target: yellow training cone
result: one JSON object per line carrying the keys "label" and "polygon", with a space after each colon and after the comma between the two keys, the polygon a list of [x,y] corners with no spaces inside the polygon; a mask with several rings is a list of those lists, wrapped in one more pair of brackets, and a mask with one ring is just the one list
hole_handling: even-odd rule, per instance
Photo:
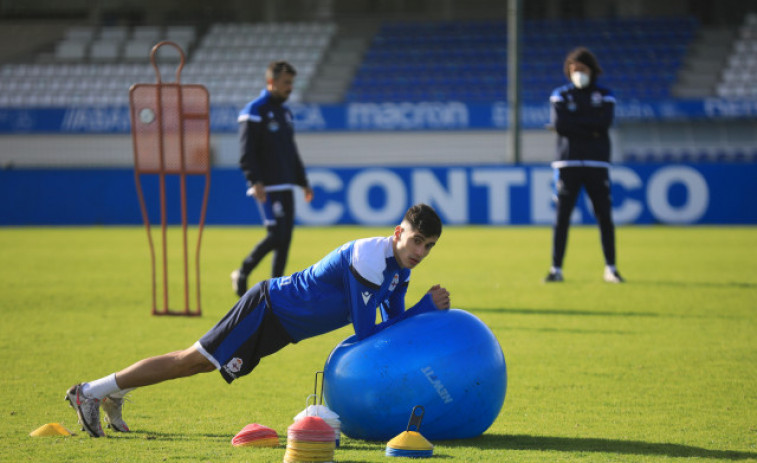
{"label": "yellow training cone", "polygon": [[48,423],[38,428],[29,434],[34,437],[59,436],[70,436],[73,434],[59,423]]}

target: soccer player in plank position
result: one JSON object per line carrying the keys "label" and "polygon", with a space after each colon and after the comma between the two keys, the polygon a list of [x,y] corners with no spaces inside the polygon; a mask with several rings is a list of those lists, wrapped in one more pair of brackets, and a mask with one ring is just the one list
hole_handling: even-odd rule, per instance
{"label": "soccer player in plank position", "polygon": [[[66,392],[66,399],[75,410],[84,429],[93,437],[104,436],[100,421],[100,406],[106,412],[105,420],[114,431],[129,432],[121,414],[124,395],[135,388],[211,371],[218,370],[228,383],[251,372],[263,357],[272,354],[288,344],[332,331],[352,323],[357,339],[363,339],[403,319],[428,311],[450,309],[450,293],[438,284],[431,287],[418,303],[406,310],[404,301],[411,271],[429,254],[441,235],[442,223],[435,211],[429,205],[419,204],[409,208],[392,236],[361,239],[349,242],[334,250],[314,265],[288,276],[265,280],[250,288],[221,320],[197,342],[187,349],[141,360],[122,370],[94,381],[74,385]],[[376,309],[381,311],[383,321],[376,325]]]}

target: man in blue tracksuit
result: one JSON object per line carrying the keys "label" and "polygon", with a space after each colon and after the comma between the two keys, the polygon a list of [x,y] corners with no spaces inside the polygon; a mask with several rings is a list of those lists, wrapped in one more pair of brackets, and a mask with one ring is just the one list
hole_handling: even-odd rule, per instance
{"label": "man in blue tracksuit", "polygon": [[283,276],[294,227],[295,213],[293,189],[299,186],[304,189],[306,201],[310,201],[313,195],[294,138],[293,114],[284,103],[292,92],[296,70],[286,61],[273,61],[266,70],[266,87],[257,98],[246,105],[241,111],[238,118],[241,150],[240,167],[247,181],[247,194],[254,197],[259,207],[261,217],[267,229],[267,235],[257,244],[243,261],[239,269],[233,271],[231,275],[233,288],[240,298],[246,291],[248,276],[267,254],[273,250],[272,277]]}
{"label": "man in blue tracksuit", "polygon": [[551,126],[557,133],[557,161],[552,163],[555,173],[556,217],[553,230],[552,266],[544,282],[563,282],[562,266],[566,248],[570,218],[580,191],[584,187],[592,202],[594,213],[598,222],[605,261],[604,279],[608,282],[619,283],[624,281],[616,268],[615,237],[611,208],[611,190],[609,174],[611,149],[608,131],[614,120],[615,98],[610,90],[597,84],[597,77],[603,72],[595,56],[587,48],[579,47],[569,52],[564,63],[564,71],[570,83],[555,89],[550,97],[551,111]]}
{"label": "man in blue tracksuit", "polygon": [[[115,431],[129,431],[121,415],[123,396],[132,389],[217,369],[228,383],[251,372],[263,357],[272,354],[287,345],[352,324],[357,338],[362,340],[401,320],[428,311],[449,309],[450,293],[439,285],[432,286],[416,305],[406,310],[404,301],[412,270],[429,254],[441,235],[442,225],[437,213],[428,205],[418,204],[410,208],[391,236],[362,239],[349,242],[334,250],[314,265],[288,276],[266,280],[250,288],[220,321],[198,341],[186,349],[142,360],[118,372],[96,380],[71,386],[65,397],[76,411],[85,430],[93,437],[104,436],[100,423],[100,406],[106,413],[106,421]],[[382,322],[376,325],[376,312],[381,312]]]}

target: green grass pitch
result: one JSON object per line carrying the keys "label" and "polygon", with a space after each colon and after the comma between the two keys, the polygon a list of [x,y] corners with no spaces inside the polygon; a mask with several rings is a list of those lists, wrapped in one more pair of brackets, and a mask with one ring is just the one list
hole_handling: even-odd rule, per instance
{"label": "green grass pitch", "polygon": [[[618,227],[617,234],[619,268],[629,282],[618,286],[602,282],[603,263],[596,227],[571,228],[563,284],[542,284],[549,265],[551,230],[546,227],[447,227],[431,256],[414,271],[407,303],[412,304],[437,281],[451,290],[453,306],[470,311],[487,323],[498,337],[508,363],[508,395],[498,419],[483,436],[469,440],[435,442],[434,460],[460,462],[757,461],[757,229],[750,227],[649,227]],[[263,233],[261,227],[206,227],[202,244],[202,318],[150,316],[150,272],[146,234],[142,227],[64,228],[0,228],[0,304],[1,342],[0,462],[282,462],[287,429],[313,389],[314,375],[335,345],[351,333],[350,327],[288,347],[263,361],[253,373],[229,386],[215,372],[134,391],[124,413],[134,432],[95,440],[78,430],[75,414],[63,400],[65,390],[75,382],[102,377],[142,358],[190,346],[235,303],[228,274]],[[313,228],[300,227],[296,230],[287,271],[302,269],[349,239],[391,234],[391,228],[344,227]],[[244,426],[255,421],[277,430],[282,445],[276,449],[233,448],[229,441]],[[385,443],[344,439],[334,458],[341,462],[385,462]],[[49,422],[59,422],[77,434],[72,437],[29,438],[29,432]],[[182,295],[172,280],[171,306],[182,308]],[[268,277],[271,265],[267,259],[250,281]],[[172,274],[180,270],[176,252],[171,248]],[[172,229],[169,242],[178,249],[178,234]]]}

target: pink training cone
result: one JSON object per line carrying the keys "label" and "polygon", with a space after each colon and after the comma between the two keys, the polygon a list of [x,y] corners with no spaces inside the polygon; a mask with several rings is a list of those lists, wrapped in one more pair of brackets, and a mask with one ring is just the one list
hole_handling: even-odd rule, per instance
{"label": "pink training cone", "polygon": [[277,432],[276,431],[268,427],[255,423],[245,426],[232,440],[232,445],[239,447],[245,446],[266,447],[275,447],[279,445]]}

